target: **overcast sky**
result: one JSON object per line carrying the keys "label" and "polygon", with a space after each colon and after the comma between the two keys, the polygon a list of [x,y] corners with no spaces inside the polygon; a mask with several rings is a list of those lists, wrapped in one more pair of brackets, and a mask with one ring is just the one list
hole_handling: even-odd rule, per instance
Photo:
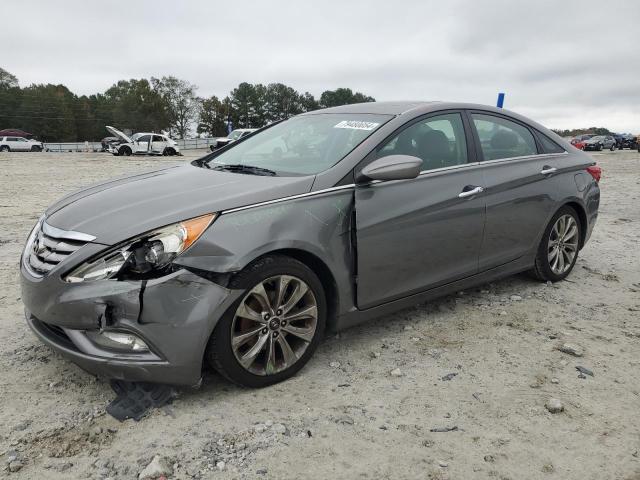
{"label": "overcast sky", "polygon": [[262,83],[281,82],[318,96],[323,90],[345,86],[373,96],[379,100],[451,100],[495,104],[498,91],[506,92],[506,106],[555,129],[602,125],[616,131],[640,132],[640,2],[635,0],[584,1],[413,0],[355,1],[351,0],[167,1],[79,1],[24,0],[11,6],[12,13],[2,21],[0,66],[15,74],[23,87],[33,83],[62,83],[78,94],[100,93],[120,79],[173,75],[199,85],[199,96],[224,96],[240,82]]}

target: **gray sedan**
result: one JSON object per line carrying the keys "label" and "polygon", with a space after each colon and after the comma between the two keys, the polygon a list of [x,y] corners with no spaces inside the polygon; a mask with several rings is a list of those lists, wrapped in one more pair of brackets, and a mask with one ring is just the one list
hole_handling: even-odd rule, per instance
{"label": "gray sedan", "polygon": [[404,307],[526,270],[541,281],[560,281],[570,273],[595,224],[598,212],[600,171],[591,158],[539,124],[511,112],[475,104],[399,102],[357,104],[306,113],[268,127],[191,163],[115,180],[68,195],[46,210],[29,236],[21,261],[22,296],[29,326],[41,340],[90,372],[110,378],[187,385],[198,384],[205,363],[240,385],[258,388],[292,377],[307,362],[327,329],[339,330]]}

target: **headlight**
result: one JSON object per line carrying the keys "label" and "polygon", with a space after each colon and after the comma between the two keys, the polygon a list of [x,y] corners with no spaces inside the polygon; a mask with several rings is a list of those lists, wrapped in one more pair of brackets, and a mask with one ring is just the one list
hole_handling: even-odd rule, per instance
{"label": "headlight", "polygon": [[94,259],[84,263],[65,276],[64,280],[68,282],[77,282],[108,279],[127,275],[134,278],[145,278],[164,271],[170,264],[174,258],[183,252],[197,240],[215,218],[217,214],[210,214],[180,222],[146,233],[126,242]]}

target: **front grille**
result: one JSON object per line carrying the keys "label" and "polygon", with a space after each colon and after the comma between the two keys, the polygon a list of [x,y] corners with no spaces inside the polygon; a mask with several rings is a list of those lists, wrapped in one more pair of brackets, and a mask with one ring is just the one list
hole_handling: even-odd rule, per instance
{"label": "front grille", "polygon": [[95,237],[89,235],[61,230],[50,226],[42,222],[34,233],[31,244],[27,246],[25,253],[25,260],[29,269],[35,274],[39,276],[44,276],[56,266]]}

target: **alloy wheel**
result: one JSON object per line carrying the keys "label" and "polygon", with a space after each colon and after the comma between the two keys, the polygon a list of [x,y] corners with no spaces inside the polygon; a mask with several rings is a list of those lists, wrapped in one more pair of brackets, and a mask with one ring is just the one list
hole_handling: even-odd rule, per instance
{"label": "alloy wheel", "polygon": [[283,371],[295,364],[303,355],[314,338],[318,321],[318,307],[316,298],[310,287],[302,279],[289,275],[279,275],[265,279],[252,288],[244,297],[236,310],[231,328],[231,345],[235,358],[244,369],[256,375],[272,375]]}
{"label": "alloy wheel", "polygon": [[549,265],[553,273],[557,275],[561,275],[571,268],[578,250],[578,226],[575,218],[571,215],[566,214],[559,217],[555,223],[550,233],[548,244],[548,259]]}

